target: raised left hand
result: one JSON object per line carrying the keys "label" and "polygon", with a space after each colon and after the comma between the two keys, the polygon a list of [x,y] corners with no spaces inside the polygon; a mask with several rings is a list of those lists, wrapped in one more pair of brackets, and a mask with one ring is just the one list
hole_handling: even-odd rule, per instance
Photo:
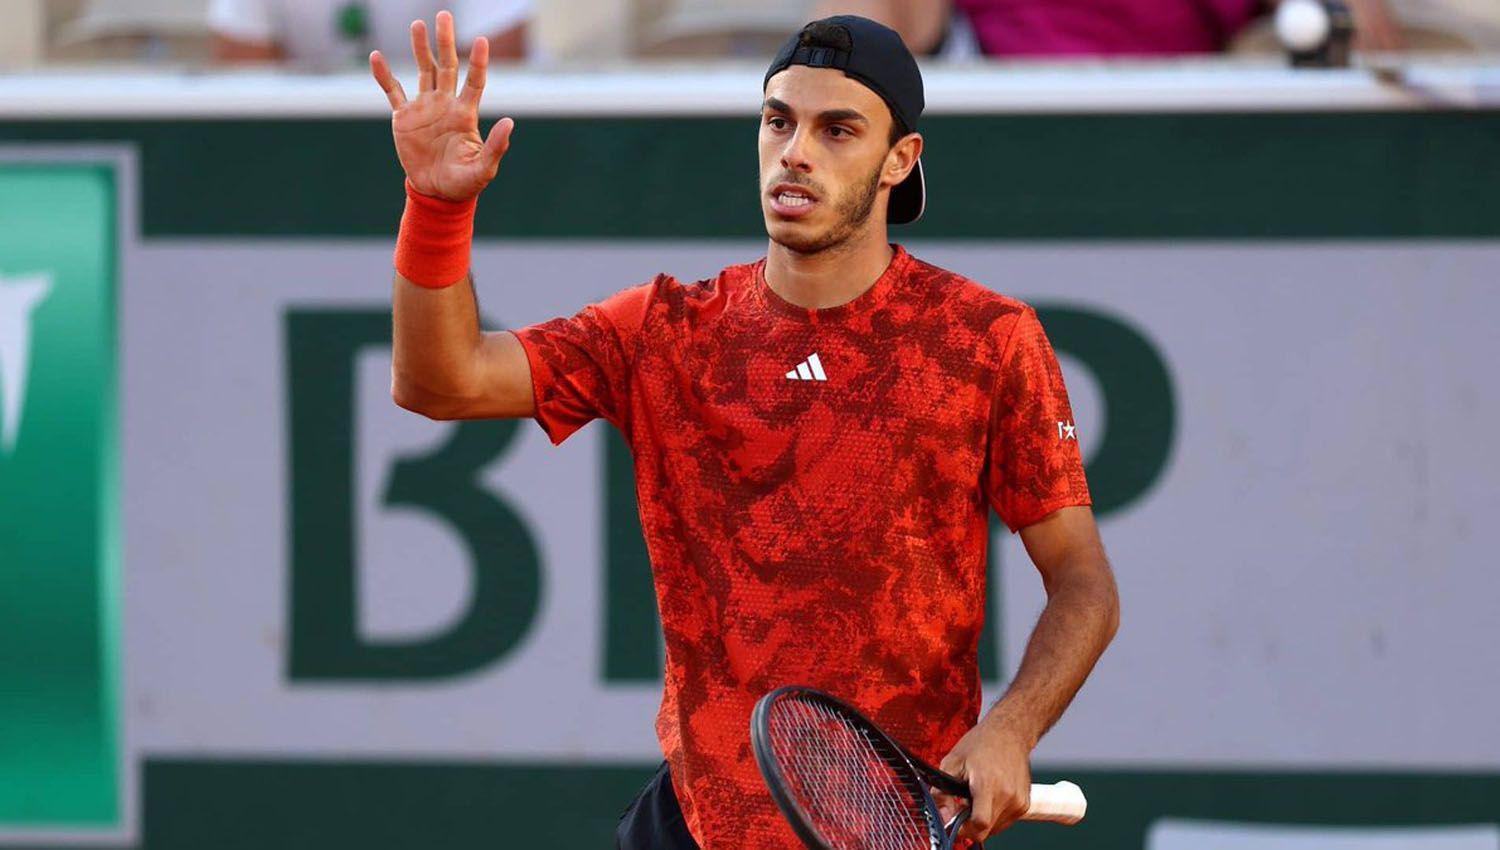
{"label": "raised left hand", "polygon": [[[1031,745],[1020,737],[1006,730],[1002,723],[986,718],[964,735],[939,766],[944,771],[969,783],[972,795],[972,813],[959,834],[960,839],[982,840],[1007,828],[1026,812],[1030,804],[1031,775],[1029,761]],[[960,811],[961,802],[945,795],[935,795],[946,822]]]}
{"label": "raised left hand", "polygon": [[463,202],[478,195],[492,181],[509,146],[514,122],[506,117],[495,123],[487,137],[480,136],[478,114],[481,97],[486,84],[489,51],[487,39],[477,38],[470,53],[468,74],[462,90],[456,93],[459,68],[453,16],[445,10],[436,15],[438,54],[433,55],[425,19],[411,22],[412,54],[419,70],[419,96],[410,100],[380,51],[370,53],[370,70],[392,106],[392,131],[398,159],[417,193]]}

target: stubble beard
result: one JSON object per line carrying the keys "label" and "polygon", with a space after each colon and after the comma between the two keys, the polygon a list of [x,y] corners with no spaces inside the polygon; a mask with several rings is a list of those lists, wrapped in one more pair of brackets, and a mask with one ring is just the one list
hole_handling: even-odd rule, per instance
{"label": "stubble beard", "polygon": [[868,179],[854,189],[837,203],[835,210],[838,214],[838,220],[829,228],[821,234],[809,234],[804,238],[791,237],[786,239],[771,237],[774,242],[795,253],[810,256],[840,249],[865,227],[871,217],[878,195],[882,167],[878,164]]}

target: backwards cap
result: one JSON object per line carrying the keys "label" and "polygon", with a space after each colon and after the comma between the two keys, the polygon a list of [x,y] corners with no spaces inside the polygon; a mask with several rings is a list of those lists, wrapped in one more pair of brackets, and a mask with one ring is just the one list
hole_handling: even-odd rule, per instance
{"label": "backwards cap", "polygon": [[[925,105],[922,78],[915,59],[895,31],[875,21],[860,16],[838,15],[809,23],[785,42],[770,66],[763,81],[763,91],[773,76],[793,65],[834,69],[859,82],[880,96],[889,108],[897,127],[904,133],[913,133]],[[908,177],[892,189],[887,219],[890,224],[905,224],[919,220],[925,208],[925,179],[920,158]]]}

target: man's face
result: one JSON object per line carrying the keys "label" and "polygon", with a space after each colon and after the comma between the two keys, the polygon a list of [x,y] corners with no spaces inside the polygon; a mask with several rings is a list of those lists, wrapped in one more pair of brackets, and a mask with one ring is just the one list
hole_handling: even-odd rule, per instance
{"label": "man's face", "polygon": [[770,239],[800,254],[811,254],[837,247],[868,225],[878,206],[883,221],[886,203],[878,203],[881,187],[894,184],[887,161],[892,152],[890,138],[894,119],[884,101],[868,88],[836,70],[794,66],[772,77],[766,89],[759,134],[761,207]]}

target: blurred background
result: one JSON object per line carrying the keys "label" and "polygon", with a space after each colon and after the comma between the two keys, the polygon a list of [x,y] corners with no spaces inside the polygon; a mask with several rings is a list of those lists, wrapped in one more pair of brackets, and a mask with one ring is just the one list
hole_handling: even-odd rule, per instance
{"label": "blurred background", "polygon": [[[841,0],[458,0],[449,4],[459,20],[461,42],[481,34],[491,38],[496,56],[522,62],[627,60],[678,57],[761,59],[774,51],[785,34],[808,19],[836,13],[862,13],[895,27],[917,54],[942,59],[1040,57],[1155,56],[1276,51],[1270,22],[1283,0]],[[442,4],[405,0],[6,0],[5,65],[14,68],[43,64],[116,62],[187,65],[260,64],[335,71],[361,65],[370,47],[406,55],[406,24],[415,17],[431,17]],[[1357,22],[1356,47],[1367,51],[1480,52],[1500,49],[1500,10],[1492,0],[1348,0],[1337,5]]]}
{"label": "blurred background", "polygon": [[[1123,629],[1072,709],[1036,752],[1037,776],[1078,780],[1092,799],[1088,821],[1073,829],[1019,826],[1000,844],[1147,850],[1500,850],[1500,578],[1496,577],[1500,404],[1500,4],[1493,0],[912,0],[454,0],[460,37],[490,36],[503,62],[491,71],[482,120],[516,117],[515,143],[479,206],[474,271],[487,326],[518,327],[565,314],[663,271],[691,281],[766,250],[753,179],[761,75],[777,42],[812,16],[854,10],[892,23],[924,58],[929,206],[923,222],[893,234],[918,255],[1036,305],[1068,375],[1103,533],[1121,582]],[[440,4],[404,0],[0,0],[0,848],[200,849],[610,847],[615,820],[660,759],[651,725],[660,695],[660,639],[627,448],[608,424],[593,424],[556,448],[533,422],[431,423],[389,401],[391,250],[404,199],[385,99],[364,68],[369,49],[384,49],[413,90],[406,25]],[[1044,598],[1024,551],[995,521],[981,665],[989,700],[1000,695]]]}

